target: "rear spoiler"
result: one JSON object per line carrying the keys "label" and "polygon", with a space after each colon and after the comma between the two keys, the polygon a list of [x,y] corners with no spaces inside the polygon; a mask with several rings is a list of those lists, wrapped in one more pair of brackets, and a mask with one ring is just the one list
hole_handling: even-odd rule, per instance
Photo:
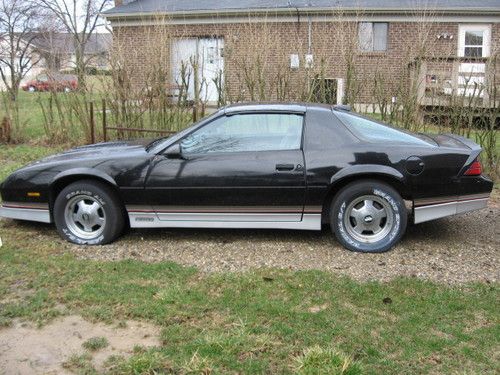
{"label": "rear spoiler", "polygon": [[447,136],[458,141],[463,144],[471,150],[471,152],[468,158],[457,176],[462,176],[472,163],[477,159],[479,155],[482,151],[482,147],[476,143],[469,139],[455,134],[444,134]]}
{"label": "rear spoiler", "polygon": [[469,139],[462,136],[457,135],[455,134],[447,133],[443,135],[445,135],[460,142],[469,148],[473,151],[477,151],[481,152],[482,150],[481,146]]}

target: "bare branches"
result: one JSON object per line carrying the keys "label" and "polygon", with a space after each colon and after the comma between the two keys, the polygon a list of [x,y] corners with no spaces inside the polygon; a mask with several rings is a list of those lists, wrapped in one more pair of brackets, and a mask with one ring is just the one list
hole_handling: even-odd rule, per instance
{"label": "bare branches", "polygon": [[33,3],[25,0],[0,0],[0,76],[7,90],[12,101],[16,100],[21,81],[39,60],[39,56],[33,52],[33,42],[37,36],[41,31],[41,22],[42,15],[39,8]]}
{"label": "bare branches", "polygon": [[85,88],[84,75],[88,62],[85,58],[85,50],[90,39],[101,21],[100,14],[114,3],[112,0],[40,0],[42,7],[49,11],[62,25],[66,32],[72,35],[74,44],[75,54],[75,63],[79,81],[79,86]]}

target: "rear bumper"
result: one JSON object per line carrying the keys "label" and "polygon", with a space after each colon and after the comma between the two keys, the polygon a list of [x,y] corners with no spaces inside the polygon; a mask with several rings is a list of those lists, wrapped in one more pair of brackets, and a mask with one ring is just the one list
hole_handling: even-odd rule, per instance
{"label": "rear bumper", "polygon": [[457,214],[478,210],[486,207],[490,196],[489,192],[488,194],[479,194],[445,198],[438,198],[434,200],[428,199],[414,201],[414,223],[416,224]]}
{"label": "rear bumper", "polygon": [[3,202],[0,206],[0,218],[7,218],[21,220],[33,221],[37,222],[50,223],[52,222],[49,209],[48,204],[24,203]]}

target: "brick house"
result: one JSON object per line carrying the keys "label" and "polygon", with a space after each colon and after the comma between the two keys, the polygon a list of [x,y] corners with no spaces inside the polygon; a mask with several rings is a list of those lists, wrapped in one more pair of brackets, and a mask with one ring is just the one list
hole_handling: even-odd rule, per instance
{"label": "brick house", "polygon": [[[171,90],[177,90],[181,75],[187,72],[191,80],[186,85],[185,92],[190,98],[200,95],[210,103],[220,100],[222,84],[226,89],[228,100],[314,99],[335,103],[346,102],[371,108],[400,100],[401,91],[412,87],[419,105],[443,105],[456,96],[468,97],[475,96],[482,106],[491,106],[496,103],[500,84],[500,17],[500,0],[359,0],[355,1],[339,0],[184,0],[115,0],[115,7],[103,14],[112,25],[115,43],[123,46],[122,63],[130,69],[132,86],[139,87],[148,79],[148,58],[146,50],[151,43],[151,36],[160,28],[167,31],[156,48],[166,48],[168,57],[154,64],[163,66],[168,73]],[[197,69],[186,69],[186,62],[194,60],[203,62]],[[328,89],[321,99],[313,91],[320,87]],[[199,82],[205,83],[198,91]],[[303,96],[308,91],[312,96]]]}

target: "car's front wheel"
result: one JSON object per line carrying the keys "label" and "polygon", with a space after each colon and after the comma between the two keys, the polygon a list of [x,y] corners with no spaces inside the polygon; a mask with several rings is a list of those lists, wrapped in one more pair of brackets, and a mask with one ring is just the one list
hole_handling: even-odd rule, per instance
{"label": "car's front wheel", "polygon": [[352,251],[377,253],[387,251],[393,247],[402,237],[406,229],[408,214],[403,200],[397,191],[387,184],[373,180],[362,180],[347,184],[333,199],[330,210],[330,221],[332,229],[338,240],[343,246]]}
{"label": "car's front wheel", "polygon": [[59,233],[61,237],[76,244],[99,245],[110,243],[122,233],[125,222],[122,207],[120,202],[111,188],[104,184],[97,181],[86,180],[73,183],[63,189],[56,198],[54,205],[54,220]]}

